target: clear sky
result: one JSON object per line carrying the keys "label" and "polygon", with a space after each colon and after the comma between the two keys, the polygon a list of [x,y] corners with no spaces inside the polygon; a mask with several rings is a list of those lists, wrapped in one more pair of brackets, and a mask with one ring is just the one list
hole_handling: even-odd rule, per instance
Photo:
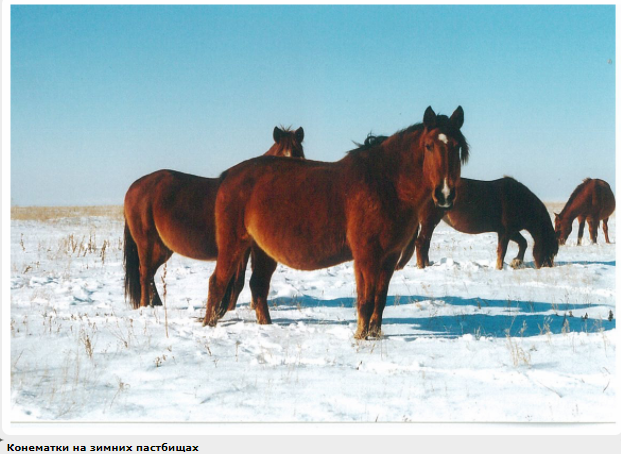
{"label": "clear sky", "polygon": [[462,176],[490,180],[509,174],[529,186],[541,199],[564,201],[585,177],[603,178],[615,187],[615,6],[46,6],[12,5],[11,14],[11,201],[18,205],[122,204],[127,187],[140,176],[165,167],[213,178],[237,162],[262,154],[271,146],[273,126],[304,126],[307,158],[335,162],[370,132],[388,135],[421,120],[427,105],[449,116],[459,104],[465,111],[464,133],[471,146],[470,162],[462,169]]}

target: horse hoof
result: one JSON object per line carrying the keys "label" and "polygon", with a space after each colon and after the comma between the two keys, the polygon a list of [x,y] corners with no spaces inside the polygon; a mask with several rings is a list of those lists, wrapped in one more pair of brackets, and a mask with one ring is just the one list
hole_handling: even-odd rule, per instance
{"label": "horse hoof", "polygon": [[359,330],[354,334],[354,338],[358,340],[366,340],[368,335],[369,334],[365,331],[361,331]]}
{"label": "horse hoof", "polygon": [[208,318],[206,317],[203,322],[203,327],[207,326],[211,327],[215,327],[217,323],[217,318]]}
{"label": "horse hoof", "polygon": [[524,268],[525,265],[524,265],[523,261],[516,258],[511,262],[510,266],[515,269]]}

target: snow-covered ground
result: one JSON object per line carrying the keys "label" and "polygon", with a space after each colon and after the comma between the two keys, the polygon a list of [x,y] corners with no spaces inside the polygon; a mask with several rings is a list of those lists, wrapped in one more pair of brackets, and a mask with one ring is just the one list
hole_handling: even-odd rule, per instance
{"label": "snow-covered ground", "polygon": [[[175,255],[155,278],[167,308],[131,310],[123,299],[122,220],[103,217],[72,217],[50,221],[11,221],[11,303],[10,331],[11,421],[179,421],[348,422],[473,421],[542,422],[613,421],[616,416],[616,370],[615,245],[605,244],[600,230],[600,244],[576,246],[576,229],[557,257],[555,268],[534,270],[530,235],[525,269],[495,270],[496,234],[464,235],[440,223],[433,238],[430,253],[433,266],[420,271],[413,262],[392,277],[381,340],[356,341],[353,337],[356,325],[354,276],[351,263],[309,273],[280,266],[273,277],[269,303],[273,324],[259,327],[249,306],[250,292],[246,284],[237,308],[212,329],[201,324],[213,262],[199,262]],[[509,263],[518,250],[512,242],[505,261]],[[612,241],[616,241],[615,216],[610,219]]]}

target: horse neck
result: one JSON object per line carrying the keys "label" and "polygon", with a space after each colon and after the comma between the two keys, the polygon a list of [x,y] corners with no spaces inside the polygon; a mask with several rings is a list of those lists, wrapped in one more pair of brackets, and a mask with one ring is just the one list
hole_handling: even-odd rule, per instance
{"label": "horse neck", "polygon": [[424,151],[419,144],[420,133],[412,133],[402,137],[395,137],[394,140],[387,141],[386,148],[387,154],[391,156],[392,166],[391,170],[397,183],[397,192],[400,199],[416,204],[420,204],[424,200],[431,196],[431,180],[424,172],[423,166],[424,158]]}
{"label": "horse neck", "polygon": [[556,241],[556,238],[553,224],[549,214],[544,207],[544,212],[537,209],[534,210],[537,216],[526,228],[526,229],[531,235],[536,243],[543,242],[549,242]]}
{"label": "horse neck", "polygon": [[535,243],[556,241],[554,226],[545,205],[533,194],[529,192],[528,199],[530,199],[530,203],[529,211],[535,216],[527,222],[525,228],[534,239]]}
{"label": "horse neck", "polygon": [[264,155],[265,156],[283,156],[283,153],[281,147],[278,143],[274,143],[268,150]]}
{"label": "horse neck", "polygon": [[558,215],[562,223],[571,224],[574,220],[579,214],[580,208],[580,204],[577,197],[576,197],[567,202],[562,211]]}

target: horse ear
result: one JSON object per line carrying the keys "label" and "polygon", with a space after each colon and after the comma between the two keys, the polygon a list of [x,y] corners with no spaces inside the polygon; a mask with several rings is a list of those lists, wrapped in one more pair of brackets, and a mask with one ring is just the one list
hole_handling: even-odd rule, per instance
{"label": "horse ear", "polygon": [[303,141],[304,137],[304,131],[302,127],[299,127],[295,132],[296,139],[297,139],[300,144]]}
{"label": "horse ear", "polygon": [[461,129],[462,126],[464,122],[464,112],[462,107],[458,105],[458,107],[451,116],[450,121],[456,129]]}
{"label": "horse ear", "polygon": [[273,138],[276,143],[279,143],[279,141],[282,135],[282,130],[281,130],[277,127],[275,127],[273,133]]}
{"label": "horse ear", "polygon": [[424,126],[428,129],[431,129],[435,127],[436,123],[436,115],[430,105],[425,111],[423,121]]}
{"label": "horse ear", "polygon": [[555,212],[554,211],[555,218],[558,218],[559,216],[559,214]]}

